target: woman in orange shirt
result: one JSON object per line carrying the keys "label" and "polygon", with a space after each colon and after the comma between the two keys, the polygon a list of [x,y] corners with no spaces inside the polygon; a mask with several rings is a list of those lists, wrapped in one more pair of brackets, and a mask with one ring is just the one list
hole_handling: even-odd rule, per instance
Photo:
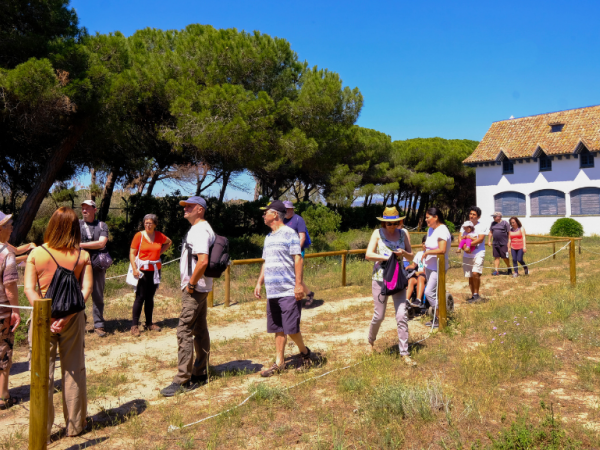
{"label": "woman in orange shirt", "polygon": [[172,241],[162,233],[155,230],[158,224],[158,217],[153,214],[148,214],[143,218],[144,230],[135,234],[131,244],[130,253],[130,261],[132,266],[133,274],[138,280],[135,300],[133,305],[131,334],[137,337],[140,336],[139,321],[143,305],[146,321],[146,329],[157,331],[161,331],[160,327],[152,322],[152,316],[154,304],[154,296],[160,281],[161,255],[171,247]]}
{"label": "woman in orange shirt", "polygon": [[[32,307],[35,300],[45,296],[59,265],[68,270],[72,270],[80,284],[82,293],[85,300],[91,295],[93,283],[93,274],[89,254],[84,250],[80,250],[81,234],[79,220],[75,212],[71,208],[61,207],[52,215],[44,236],[45,245],[33,249],[27,260],[24,281],[24,292]],[[76,436],[83,432],[86,426],[87,405],[86,382],[86,373],[84,353],[85,313],[82,311],[59,319],[51,319],[48,416],[48,435],[50,435],[54,420],[54,372],[57,352],[60,356],[60,364],[62,375],[62,388],[63,410],[66,426],[66,436]]]}

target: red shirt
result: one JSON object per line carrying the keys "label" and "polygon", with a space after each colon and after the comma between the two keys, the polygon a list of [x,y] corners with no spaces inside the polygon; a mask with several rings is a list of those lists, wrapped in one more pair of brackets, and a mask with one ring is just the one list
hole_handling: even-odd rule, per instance
{"label": "red shirt", "polygon": [[[160,259],[160,253],[163,244],[167,242],[167,237],[159,231],[155,231],[154,242],[150,243],[146,238],[142,239],[142,232],[136,233],[131,244],[131,249],[139,249],[138,258],[143,261],[155,261]],[[154,266],[148,266],[148,271],[154,271]],[[161,264],[157,263],[158,270],[161,268]],[[140,239],[141,241],[141,248],[140,245]]]}

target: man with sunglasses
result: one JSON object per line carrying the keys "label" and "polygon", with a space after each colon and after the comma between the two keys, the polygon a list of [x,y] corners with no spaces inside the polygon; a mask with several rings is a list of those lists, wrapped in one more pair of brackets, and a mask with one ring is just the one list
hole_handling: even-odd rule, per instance
{"label": "man with sunglasses", "polygon": [[301,308],[300,300],[304,298],[304,290],[302,285],[303,263],[299,236],[294,230],[285,225],[283,221],[287,212],[284,203],[276,199],[268,205],[263,216],[265,224],[273,230],[266,236],[263,251],[264,262],[254,292],[255,297],[260,300],[262,285],[265,284],[267,299],[267,333],[275,333],[276,353],[276,361],[270,368],[261,372],[261,376],[268,377],[279,373],[285,369],[285,362],[284,353],[288,335],[298,346],[304,367],[310,365],[311,359],[311,351],[304,344],[300,330]]}

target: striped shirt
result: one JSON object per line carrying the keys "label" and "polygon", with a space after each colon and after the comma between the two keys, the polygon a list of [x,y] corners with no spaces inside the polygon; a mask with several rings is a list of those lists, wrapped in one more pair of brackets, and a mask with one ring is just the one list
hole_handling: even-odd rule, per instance
{"label": "striped shirt", "polygon": [[287,226],[282,226],[279,230],[268,234],[265,239],[262,258],[265,260],[264,267],[264,280],[268,299],[294,296],[295,280],[295,264],[294,255],[301,255],[300,240],[298,234],[294,230]]}
{"label": "striped shirt", "polygon": [[[16,264],[15,254],[10,251],[6,247],[0,251],[0,304],[10,304],[6,294],[5,286],[11,283],[17,283],[18,275]],[[7,308],[0,308],[0,318],[4,318],[10,316],[12,310]],[[4,245],[0,243],[0,247],[1,249]]]}

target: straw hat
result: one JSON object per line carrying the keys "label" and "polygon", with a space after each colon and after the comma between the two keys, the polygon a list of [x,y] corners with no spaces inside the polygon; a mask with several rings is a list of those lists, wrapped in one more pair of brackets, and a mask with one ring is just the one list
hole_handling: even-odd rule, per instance
{"label": "straw hat", "polygon": [[386,207],[384,210],[383,215],[382,217],[378,217],[376,218],[380,221],[389,222],[404,220],[406,216],[400,217],[399,214],[398,210],[394,207]]}
{"label": "straw hat", "polygon": [[0,226],[2,226],[8,222],[11,218],[12,216],[12,214],[4,214],[4,213],[0,211]]}

